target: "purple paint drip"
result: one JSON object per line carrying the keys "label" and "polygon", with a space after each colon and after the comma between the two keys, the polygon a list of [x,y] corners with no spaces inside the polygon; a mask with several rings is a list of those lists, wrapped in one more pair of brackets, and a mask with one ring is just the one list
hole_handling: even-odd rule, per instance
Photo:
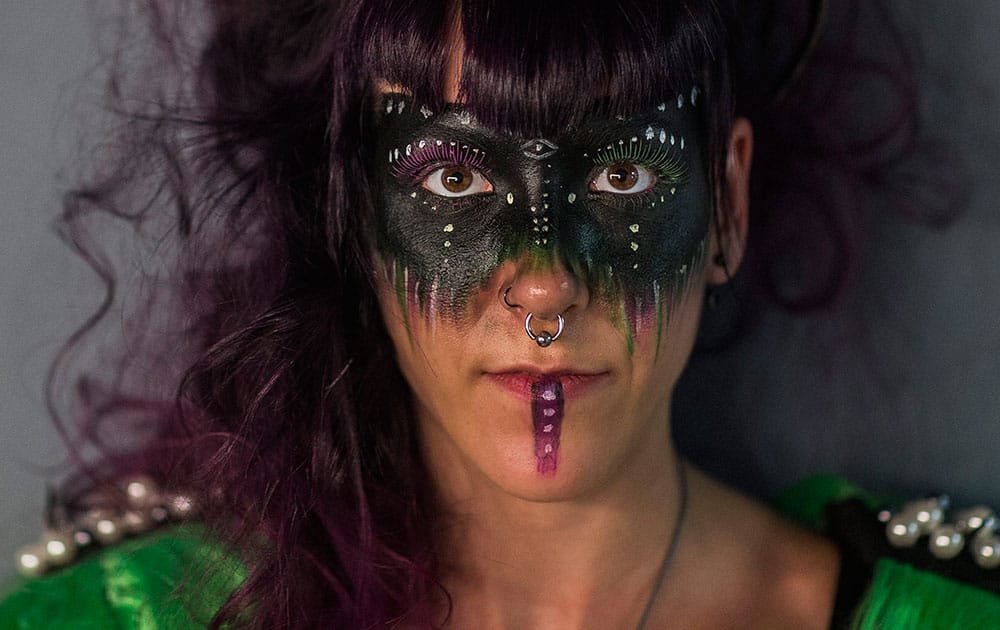
{"label": "purple paint drip", "polygon": [[532,383],[532,410],[535,453],[538,473],[544,475],[554,475],[557,467],[560,433],[564,409],[563,390],[560,380],[539,380]]}

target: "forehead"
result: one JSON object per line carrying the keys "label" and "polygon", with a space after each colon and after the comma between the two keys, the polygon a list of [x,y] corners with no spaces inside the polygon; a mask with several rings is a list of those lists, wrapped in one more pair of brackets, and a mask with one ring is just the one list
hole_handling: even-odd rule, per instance
{"label": "forehead", "polygon": [[[373,122],[379,130],[401,133],[438,130],[465,133],[485,133],[514,139],[518,136],[494,128],[478,120],[472,107],[465,103],[448,103],[437,111],[415,99],[411,93],[396,86],[382,85],[377,87],[371,105]],[[588,116],[583,116],[580,123],[570,127],[551,129],[543,137],[554,137],[592,134],[600,129],[608,131],[648,126],[642,132],[646,140],[652,140],[654,135],[669,133],[663,125],[680,127],[689,132],[699,131],[702,126],[702,95],[699,86],[692,86],[683,92],[667,95],[653,105],[612,115],[601,113],[602,108]]]}

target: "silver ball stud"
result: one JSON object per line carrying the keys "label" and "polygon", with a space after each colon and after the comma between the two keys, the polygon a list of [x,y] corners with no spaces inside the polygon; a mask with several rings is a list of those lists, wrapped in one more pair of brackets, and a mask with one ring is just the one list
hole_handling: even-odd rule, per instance
{"label": "silver ball stud", "polygon": [[169,496],[166,505],[171,517],[175,519],[182,520],[187,519],[197,512],[197,504],[191,496],[183,494],[177,494]]}
{"label": "silver ball stud", "polygon": [[124,536],[126,532],[122,523],[117,516],[108,511],[102,510],[96,510],[86,514],[82,520],[83,527],[88,530],[96,541],[102,545],[106,546],[114,544],[120,541]]}
{"label": "silver ball stud", "polygon": [[536,334],[536,342],[539,346],[543,348],[547,347],[552,344],[553,339],[552,335],[546,331],[543,331]]}
{"label": "silver ball stud", "polygon": [[123,486],[130,506],[137,508],[144,508],[149,506],[155,502],[158,491],[157,485],[150,476],[141,475],[128,478],[124,481]]}
{"label": "silver ball stud", "polygon": [[964,546],[965,540],[963,535],[957,531],[955,526],[948,524],[938,526],[932,531],[928,542],[929,550],[935,557],[943,560],[947,560],[953,558],[959,554]]}
{"label": "silver ball stud", "polygon": [[156,524],[162,524],[169,518],[170,514],[166,507],[162,506],[155,506],[150,510],[149,515],[152,521]]}
{"label": "silver ball stud", "polygon": [[891,518],[886,525],[886,535],[889,543],[897,548],[912,547],[917,541],[921,534],[920,526],[914,519],[912,515],[904,513]]}
{"label": "silver ball stud", "polygon": [[128,510],[121,516],[121,522],[127,532],[131,534],[141,534],[151,529],[155,524],[149,515],[145,511],[133,510]]}
{"label": "silver ball stud", "polygon": [[977,565],[985,569],[994,569],[1000,566],[1000,539],[991,531],[981,531],[973,537],[972,546],[973,557]]}
{"label": "silver ball stud", "polygon": [[76,557],[77,547],[76,543],[72,536],[61,532],[49,531],[42,535],[41,544],[45,551],[46,558],[49,565],[54,566],[63,566],[71,562]]}
{"label": "silver ball stud", "polygon": [[78,548],[82,548],[91,545],[94,541],[93,536],[87,530],[78,530],[73,532],[72,537]]}
{"label": "silver ball stud", "polygon": [[965,534],[970,533],[983,527],[995,517],[994,513],[992,509],[986,506],[979,505],[959,511],[954,514],[955,525],[957,530]]}
{"label": "silver ball stud", "polygon": [[910,513],[918,525],[921,535],[928,534],[942,523],[944,516],[944,509],[946,509],[948,504],[948,498],[943,496],[939,498],[931,498],[918,501],[907,504],[904,508],[903,513]]}
{"label": "silver ball stud", "polygon": [[45,550],[43,545],[39,544],[34,544],[23,547],[16,552],[16,557],[17,567],[20,574],[26,577],[33,577],[41,575],[47,570],[48,564]]}

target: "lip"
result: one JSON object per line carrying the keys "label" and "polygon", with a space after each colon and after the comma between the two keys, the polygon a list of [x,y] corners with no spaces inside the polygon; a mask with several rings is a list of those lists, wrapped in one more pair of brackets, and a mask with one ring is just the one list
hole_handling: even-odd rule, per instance
{"label": "lip", "polygon": [[502,370],[485,372],[484,377],[495,385],[522,399],[529,401],[532,399],[532,384],[542,380],[558,380],[562,385],[564,396],[569,398],[578,397],[610,380],[610,372],[591,372],[572,369],[562,369],[540,370],[536,367],[523,366]]}

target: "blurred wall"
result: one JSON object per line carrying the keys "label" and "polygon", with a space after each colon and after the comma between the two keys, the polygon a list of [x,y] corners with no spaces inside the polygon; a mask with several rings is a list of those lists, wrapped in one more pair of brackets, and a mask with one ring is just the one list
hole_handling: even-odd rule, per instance
{"label": "blurred wall", "polygon": [[80,157],[74,150],[77,121],[70,119],[81,84],[96,60],[85,2],[77,0],[46,0],[42,2],[0,0],[0,498],[0,584],[14,572],[14,554],[17,547],[36,540],[41,531],[46,479],[63,459],[61,445],[44,406],[43,384],[49,363],[67,336],[92,306],[98,285],[94,278],[57,238],[51,226],[59,209],[61,183],[56,174]]}

